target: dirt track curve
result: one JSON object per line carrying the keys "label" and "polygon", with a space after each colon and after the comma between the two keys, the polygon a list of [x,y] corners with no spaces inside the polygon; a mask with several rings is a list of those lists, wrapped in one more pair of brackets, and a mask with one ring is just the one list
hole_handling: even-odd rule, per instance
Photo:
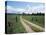
{"label": "dirt track curve", "polygon": [[28,27],[30,26],[26,24],[23,20],[21,16],[20,15],[20,20],[25,29],[28,33],[33,32],[35,32],[30,28],[32,27]]}
{"label": "dirt track curve", "polygon": [[[22,24],[27,32],[34,32],[31,27],[32,25],[33,26],[39,29],[44,31],[44,28],[41,27],[35,24],[28,21],[23,18],[21,17],[23,16],[20,16],[20,20]],[[27,25],[28,22],[29,25]],[[31,26],[29,26],[30,24]],[[26,22],[26,23],[25,24],[25,22]]]}

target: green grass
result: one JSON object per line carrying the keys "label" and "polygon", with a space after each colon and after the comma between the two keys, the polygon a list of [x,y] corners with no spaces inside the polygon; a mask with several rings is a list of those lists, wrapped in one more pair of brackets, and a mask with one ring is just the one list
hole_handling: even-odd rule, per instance
{"label": "green grass", "polygon": [[[26,15],[22,16],[23,18],[31,22],[40,26],[44,28],[45,27],[44,23],[45,24],[44,20],[45,20],[44,16],[40,15],[42,16],[34,15],[36,16],[32,15],[27,15],[25,16]],[[26,23],[30,26],[31,26],[32,30],[34,30],[36,32],[44,32],[44,31],[39,29],[34,26],[29,25],[31,24]]]}
{"label": "green grass", "polygon": [[44,27],[44,19],[45,21],[44,16],[40,15],[42,16],[37,15],[33,16],[35,15],[26,15],[28,16],[23,16],[23,18],[29,21],[38,25],[42,27]]}
{"label": "green grass", "polygon": [[[10,27],[9,27],[8,23],[7,24],[7,33],[25,33],[26,31],[20,21],[20,16],[21,16],[25,19],[31,22],[40,26],[44,28],[44,19],[45,21],[44,16],[40,15],[42,16],[34,15],[36,16],[30,15],[25,15],[27,16],[23,15],[17,15],[13,14],[11,15],[7,15],[7,21],[8,22],[11,22],[10,23]],[[41,32],[43,30],[40,30],[32,26],[31,28],[35,31],[37,32]],[[16,20],[16,15],[17,17],[17,23]],[[30,26],[30,25],[29,24],[29,26]]]}
{"label": "green grass", "polygon": [[[24,28],[20,22],[20,16],[18,15],[12,14],[14,15],[7,15],[7,22],[10,22],[10,28],[7,23],[7,33],[22,33],[26,32]],[[17,23],[16,20],[16,15],[17,17]]]}

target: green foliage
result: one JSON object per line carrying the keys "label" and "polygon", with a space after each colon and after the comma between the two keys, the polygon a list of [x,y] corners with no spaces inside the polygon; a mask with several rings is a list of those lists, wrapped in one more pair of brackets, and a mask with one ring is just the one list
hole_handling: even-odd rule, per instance
{"label": "green foliage", "polygon": [[[7,33],[22,33],[26,32],[24,28],[20,22],[20,16],[18,15],[12,14],[14,15],[7,15],[7,21],[8,22],[9,22],[10,22],[10,28],[8,24],[8,23],[7,23],[7,28]],[[17,20],[17,22],[15,21]],[[17,16],[17,19],[16,18]]]}
{"label": "green foliage", "polygon": [[[45,27],[44,23],[45,25],[44,20],[45,20],[44,16],[40,15],[41,16],[35,15],[36,16],[32,15],[33,16],[29,15],[31,16],[27,15],[29,16],[23,16],[23,18],[27,20],[40,26],[44,28]],[[32,30],[34,30],[36,32],[43,32],[43,30],[41,30],[35,27],[30,25],[31,24],[26,23],[30,26],[31,26]]]}
{"label": "green foliage", "polygon": [[40,15],[42,16],[35,16],[31,15],[33,16],[29,15],[31,16],[27,15],[29,16],[23,16],[24,19],[29,20],[29,21],[38,25],[42,27],[44,27],[44,19],[45,21],[44,16]]}

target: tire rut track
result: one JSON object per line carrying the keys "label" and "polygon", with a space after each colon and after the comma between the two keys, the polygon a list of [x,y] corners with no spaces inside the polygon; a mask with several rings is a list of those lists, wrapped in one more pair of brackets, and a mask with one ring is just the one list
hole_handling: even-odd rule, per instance
{"label": "tire rut track", "polygon": [[20,16],[20,20],[25,29],[28,33],[33,32],[35,32],[30,28],[32,27],[28,27],[30,26],[26,24],[23,20],[22,16]]}

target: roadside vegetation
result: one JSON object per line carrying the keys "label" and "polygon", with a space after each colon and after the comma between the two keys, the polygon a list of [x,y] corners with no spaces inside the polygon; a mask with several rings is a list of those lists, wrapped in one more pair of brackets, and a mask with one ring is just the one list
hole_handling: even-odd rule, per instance
{"label": "roadside vegetation", "polygon": [[19,15],[11,14],[13,15],[8,14],[7,17],[7,23],[8,21],[7,26],[7,33],[22,33],[26,32],[24,28],[20,22],[20,16]]}
{"label": "roadside vegetation", "polygon": [[[45,23],[44,19],[45,21],[45,16],[43,15],[27,15],[25,16],[26,15],[22,16],[25,20],[29,20],[28,21],[33,23],[43,28],[45,28]],[[31,24],[26,23],[30,26],[31,26],[32,29],[33,30],[36,32],[42,32],[44,31],[37,28],[34,26],[29,25]]]}
{"label": "roadside vegetation", "polygon": [[[20,21],[20,16],[22,16],[22,18],[26,19],[24,20],[28,20],[28,21],[40,26],[40,27],[44,28],[45,27],[44,24],[45,26],[45,22],[44,19],[45,21],[45,17],[42,13],[42,15],[40,15],[36,14],[38,15],[32,14],[33,15],[27,14],[22,14],[24,15],[20,14],[16,15],[18,14],[7,14],[7,32],[8,34],[15,33],[26,33],[26,31]],[[34,30],[36,32],[42,32],[42,30],[40,30],[33,26],[31,26],[32,30]],[[29,24],[28,24],[29,26],[31,25]]]}
{"label": "roadside vegetation", "polygon": [[44,19],[45,17],[41,15],[42,16],[36,15],[37,16],[31,15],[32,16],[29,15],[27,16],[23,16],[24,19],[29,20],[29,21],[38,25],[42,27],[44,27]]}

